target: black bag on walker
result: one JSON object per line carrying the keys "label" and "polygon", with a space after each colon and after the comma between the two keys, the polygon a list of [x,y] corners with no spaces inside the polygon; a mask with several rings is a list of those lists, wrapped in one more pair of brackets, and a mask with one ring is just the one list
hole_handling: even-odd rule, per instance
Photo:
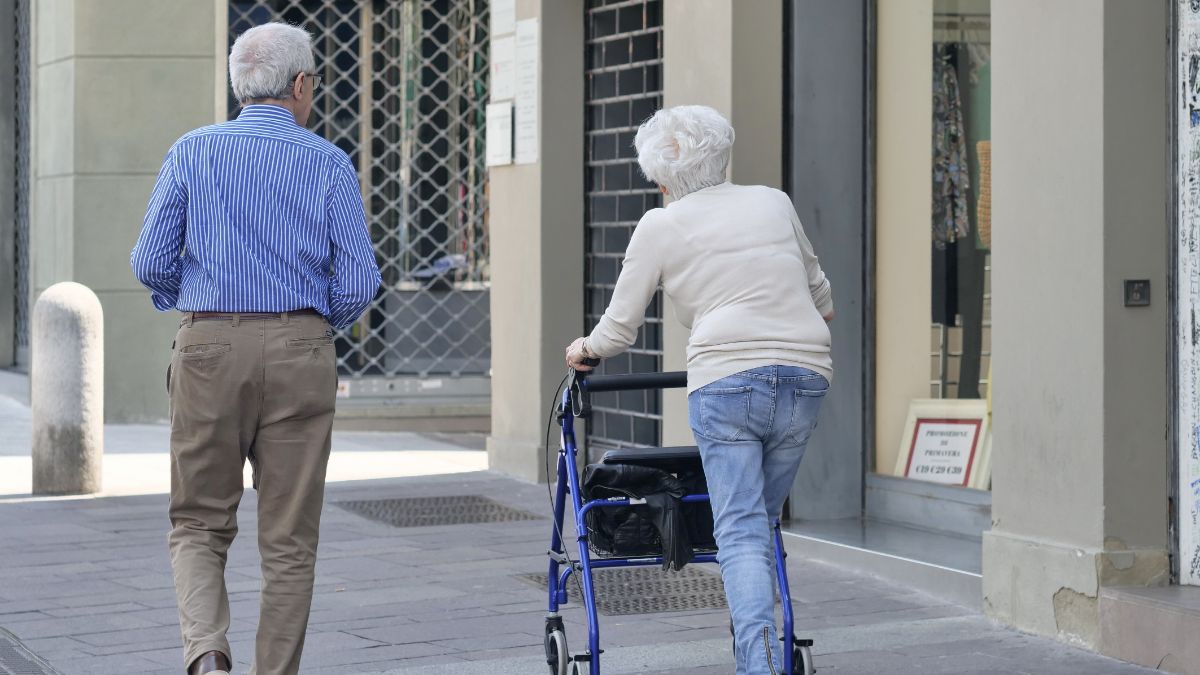
{"label": "black bag on walker", "polygon": [[617,450],[606,453],[601,463],[588,465],[583,475],[583,497],[588,500],[614,498],[644,499],[646,503],[624,507],[592,508],[587,515],[590,549],[599,556],[664,556],[663,569],[680,569],[691,560],[694,551],[715,551],[711,507],[707,502],[683,503],[681,497],[691,494],[706,494],[707,488],[697,449],[691,448]]}

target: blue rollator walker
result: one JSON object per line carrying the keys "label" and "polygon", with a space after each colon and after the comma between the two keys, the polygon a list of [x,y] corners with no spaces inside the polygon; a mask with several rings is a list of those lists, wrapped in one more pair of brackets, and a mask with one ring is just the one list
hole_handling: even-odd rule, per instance
{"label": "blue rollator walker", "polygon": [[[593,579],[594,569],[663,565],[663,555],[596,555],[589,540],[597,509],[637,507],[646,500],[614,497],[587,499],[576,467],[578,450],[574,427],[575,418],[586,419],[590,412],[590,394],[597,392],[677,388],[686,387],[686,372],[675,372],[596,376],[571,370],[557,408],[561,431],[557,468],[557,486],[554,501],[554,524],[549,552],[548,593],[548,613],[545,623],[545,650],[551,675],[600,675],[600,630]],[[812,640],[798,640],[794,634],[794,621],[781,534],[777,520],[774,525],[776,570],[783,615],[781,639],[792,646],[784,649],[784,674],[811,675],[814,671],[811,650]],[[603,456],[602,464],[633,464],[658,467],[673,472],[686,466],[703,478],[699,448],[691,447],[626,449],[610,451]],[[588,633],[587,650],[572,656],[568,649],[564,623],[558,608],[568,602],[567,584],[571,574],[577,574],[582,584],[582,597],[587,617]],[[579,560],[574,560],[566,550],[563,531],[568,494],[573,509]],[[714,545],[693,550],[692,563],[717,563]],[[681,499],[684,508],[709,501],[706,486],[702,492],[685,494]],[[703,510],[711,530],[711,512]]]}

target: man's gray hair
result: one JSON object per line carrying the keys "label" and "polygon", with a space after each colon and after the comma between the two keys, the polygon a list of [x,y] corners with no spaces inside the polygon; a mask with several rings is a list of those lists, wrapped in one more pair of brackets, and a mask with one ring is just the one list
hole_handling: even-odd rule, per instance
{"label": "man's gray hair", "polygon": [[662,108],[641,125],[635,137],[635,144],[640,168],[647,179],[665,188],[673,199],[678,199],[697,190],[724,182],[735,136],[733,128],[721,114],[711,107],[696,105]]}
{"label": "man's gray hair", "polygon": [[260,99],[286,99],[291,97],[291,88],[296,77],[300,72],[311,73],[316,69],[311,34],[301,28],[282,23],[274,22],[253,27],[240,35],[231,48],[229,59],[230,80],[235,97],[242,105]]}

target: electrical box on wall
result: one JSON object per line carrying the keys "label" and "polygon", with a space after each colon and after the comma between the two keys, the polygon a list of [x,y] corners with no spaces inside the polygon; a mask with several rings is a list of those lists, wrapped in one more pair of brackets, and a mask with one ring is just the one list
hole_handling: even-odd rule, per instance
{"label": "electrical box on wall", "polygon": [[1128,307],[1150,306],[1150,280],[1130,280],[1128,279],[1124,281],[1124,305]]}

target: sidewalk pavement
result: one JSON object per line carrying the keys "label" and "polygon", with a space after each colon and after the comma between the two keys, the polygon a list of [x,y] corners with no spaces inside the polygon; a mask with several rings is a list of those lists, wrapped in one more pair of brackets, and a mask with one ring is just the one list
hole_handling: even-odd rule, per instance
{"label": "sidewalk pavement", "polygon": [[[333,448],[328,471],[330,482],[376,478],[450,474],[487,469],[483,435],[459,435],[454,443],[430,434],[358,432],[336,431],[334,435]],[[106,425],[104,433],[104,458],[101,496],[163,494],[169,491],[169,430],[164,424],[130,424],[126,425]],[[32,491],[31,428],[27,377],[10,371],[0,371],[0,500],[13,495],[27,495]],[[250,469],[246,467],[246,485],[250,486]]]}
{"label": "sidewalk pavement", "polygon": [[[327,490],[314,604],[303,664],[303,673],[368,673],[530,675],[548,672],[541,652],[546,591],[518,577],[545,572],[550,524],[547,489],[482,472],[331,482]],[[0,498],[0,624],[63,674],[176,673],[182,669],[176,608],[166,547],[167,519],[164,493],[77,499]],[[791,556],[789,570],[800,634],[817,640],[814,649],[819,673],[1133,674],[1154,672],[1000,627],[976,613],[875,579]],[[733,670],[725,609],[692,609],[688,611],[601,617],[604,673],[727,673]],[[361,516],[339,504],[350,501],[479,495],[531,515],[531,520],[399,528]],[[238,673],[246,673],[253,648],[260,577],[256,551],[256,498],[248,489],[240,513],[241,532],[230,553],[227,576],[233,617],[230,636]],[[412,434],[378,434],[370,442],[379,449],[354,458],[367,464],[390,446],[414,448],[424,442],[451,445],[452,439],[423,439]],[[587,634],[579,604],[570,603],[564,612],[571,651],[580,651]],[[114,437],[162,443],[163,429],[151,426],[144,430],[108,429]],[[13,439],[12,412],[0,394],[0,438]],[[479,456],[479,450],[431,450]],[[162,453],[157,447],[140,447],[149,457]],[[688,569],[712,573],[715,569],[697,565]],[[477,447],[477,437],[457,440]],[[338,436],[349,447],[357,437]]]}

